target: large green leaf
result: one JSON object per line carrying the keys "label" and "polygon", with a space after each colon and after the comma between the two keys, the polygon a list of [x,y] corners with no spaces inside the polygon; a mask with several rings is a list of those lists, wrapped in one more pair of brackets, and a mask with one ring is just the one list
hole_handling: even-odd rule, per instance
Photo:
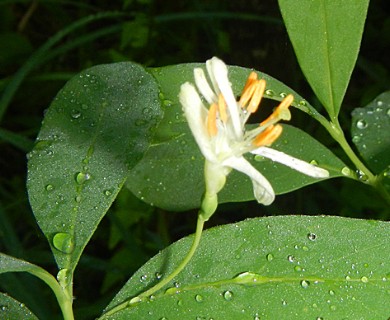
{"label": "large green leaf", "polygon": [[13,320],[39,320],[25,305],[5,294],[0,293],[0,319]]}
{"label": "large green leaf", "polygon": [[363,108],[356,108],[352,113],[352,127],[351,129],[352,139],[360,154],[374,173],[378,174],[390,166],[390,90],[380,95]]}
{"label": "large green leaf", "polygon": [[313,90],[330,115],[332,119],[337,118],[348,83],[358,55],[368,7],[369,0],[346,0],[342,1],[336,0],[319,0],[315,1],[307,0],[279,0],[280,9],[291,41],[302,70]]}
{"label": "large green leaf", "polygon": [[[169,210],[182,210],[199,207],[201,196],[204,190],[204,181],[203,170],[204,160],[183,116],[178,98],[180,85],[187,81],[192,81],[194,67],[205,66],[198,64],[188,64],[155,69],[151,71],[159,83],[166,107],[164,117],[157,129],[153,144],[144,157],[131,172],[126,184],[135,195],[145,201]],[[307,161],[314,161],[321,166],[329,170],[331,177],[341,176],[341,170],[345,165],[325,147],[309,135],[298,129],[284,124],[284,131],[282,135],[274,145],[275,148]],[[250,161],[271,181],[276,193],[285,193],[320,180],[308,177],[286,167],[258,157],[249,157]],[[227,184],[219,196],[219,202],[245,201],[254,199],[251,182],[247,179],[245,175],[233,172],[229,177]],[[265,74],[261,74],[267,81],[266,97],[280,101],[286,93],[293,93],[296,99],[295,105],[309,113],[316,111],[296,93],[280,82]],[[239,67],[230,67],[228,72],[237,96],[243,87],[247,77],[251,70]]]}
{"label": "large green leaf", "polygon": [[[388,319],[390,312],[390,243],[390,224],[386,222],[358,220],[336,217],[280,216],[252,219],[238,223],[214,228],[204,233],[198,251],[182,273],[177,276],[167,287],[154,295],[151,299],[129,305],[122,310],[104,319],[221,319]],[[188,250],[193,237],[188,237],[177,242],[156,256],[138,270],[109,305],[108,310],[135,296],[172,271]]]}
{"label": "large green leaf", "polygon": [[30,201],[38,223],[50,243],[59,268],[72,271],[76,265],[82,251],[123,184],[130,170],[142,157],[149,144],[153,129],[161,116],[161,109],[158,97],[158,88],[153,77],[140,66],[133,63],[120,63],[97,66],[84,71],[69,81],[57,96],[46,113],[35,147],[29,155],[28,168],[28,189]]}

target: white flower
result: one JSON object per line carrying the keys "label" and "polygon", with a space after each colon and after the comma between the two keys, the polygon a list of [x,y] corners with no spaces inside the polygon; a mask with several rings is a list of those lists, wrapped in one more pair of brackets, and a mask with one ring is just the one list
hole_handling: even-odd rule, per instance
{"label": "white flower", "polygon": [[[224,62],[214,57],[206,62],[209,82],[202,68],[194,69],[195,86],[187,82],[182,85],[179,97],[187,120],[194,137],[205,159],[205,175],[206,187],[205,198],[212,199],[210,207],[204,209],[215,212],[217,193],[223,188],[227,176],[232,169],[242,172],[250,178],[253,184],[254,195],[258,202],[267,205],[271,204],[275,198],[275,194],[269,181],[242,156],[248,152],[266,157],[272,160],[283,164],[312,177],[323,178],[330,176],[328,171],[268,147],[279,137],[282,131],[282,126],[276,123],[280,120],[290,120],[291,116],[289,107],[293,100],[293,95],[286,96],[272,114],[257,127],[251,130],[246,130],[245,125],[250,115],[256,111],[259,105],[265,89],[266,83],[264,79],[258,79],[255,71],[250,74],[238,102],[233,93],[228,77],[228,70]],[[208,109],[204,104],[203,100],[208,103]]]}

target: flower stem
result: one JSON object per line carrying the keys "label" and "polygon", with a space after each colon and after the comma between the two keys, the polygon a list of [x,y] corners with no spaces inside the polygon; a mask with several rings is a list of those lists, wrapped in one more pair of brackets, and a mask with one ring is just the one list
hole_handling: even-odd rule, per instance
{"label": "flower stem", "polygon": [[168,276],[151,288],[142,293],[138,296],[140,299],[151,296],[154,293],[163,287],[167,284],[183,270],[193,256],[198,246],[200,241],[203,228],[205,221],[200,214],[198,217],[196,231],[194,237],[193,242],[190,249],[185,257],[176,269]]}

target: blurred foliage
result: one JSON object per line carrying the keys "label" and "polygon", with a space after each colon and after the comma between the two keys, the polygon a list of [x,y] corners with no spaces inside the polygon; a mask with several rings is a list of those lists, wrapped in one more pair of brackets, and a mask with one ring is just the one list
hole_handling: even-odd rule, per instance
{"label": "blurred foliage", "polygon": [[[33,218],[26,194],[26,156],[38,132],[45,110],[67,80],[85,68],[98,64],[130,60],[148,66],[161,66],[186,62],[202,62],[215,54],[230,64],[255,68],[269,74],[287,84],[317,107],[321,107],[301,73],[288,38],[276,1],[247,0],[226,2],[201,0],[197,1],[127,0],[106,1],[36,0],[0,0],[0,141],[1,145],[0,170],[0,250],[39,265],[56,274],[55,265],[48,246]],[[76,274],[75,285],[75,310],[77,319],[93,319],[110,300],[126,279],[156,252],[172,242],[193,231],[196,216],[194,212],[176,214],[146,205],[124,189],[87,247]],[[260,207],[253,203],[226,204],[221,206],[209,225],[242,220],[248,217],[285,214],[325,214],[370,219],[389,219],[387,207],[368,186],[346,179],[336,179],[311,186],[279,197],[271,207]],[[365,105],[382,92],[389,90],[390,14],[386,0],[371,2],[360,54],[341,111],[341,122],[345,132],[349,132],[352,110]],[[51,293],[42,283],[29,276],[12,275],[0,276],[0,289],[23,301],[42,319],[57,319],[53,314],[59,314]],[[318,139],[348,163],[345,157],[335,143],[319,125],[301,112],[294,110],[292,123]],[[33,292],[42,292],[44,299]]]}

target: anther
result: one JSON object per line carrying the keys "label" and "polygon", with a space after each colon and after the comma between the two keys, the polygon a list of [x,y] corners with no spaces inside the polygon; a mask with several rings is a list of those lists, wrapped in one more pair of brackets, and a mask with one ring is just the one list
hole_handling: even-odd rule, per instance
{"label": "anther", "polygon": [[258,147],[263,146],[270,146],[281,134],[283,129],[281,125],[270,125],[253,140],[253,144]]}
{"label": "anther", "polygon": [[210,106],[207,119],[207,130],[210,136],[214,136],[217,135],[218,131],[217,126],[217,116],[218,106],[214,103]]}

